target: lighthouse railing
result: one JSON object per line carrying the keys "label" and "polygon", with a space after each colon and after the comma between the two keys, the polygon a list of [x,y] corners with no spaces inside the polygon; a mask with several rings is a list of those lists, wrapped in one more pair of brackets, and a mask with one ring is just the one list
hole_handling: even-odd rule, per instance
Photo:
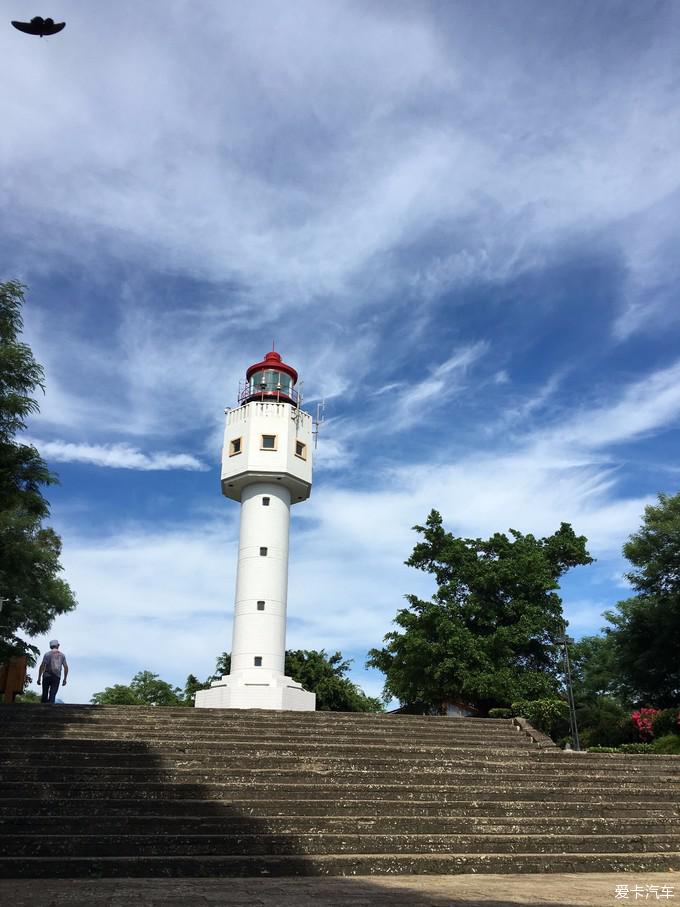
{"label": "lighthouse railing", "polygon": [[260,387],[254,388],[247,382],[239,388],[238,403],[241,405],[249,401],[258,401],[256,400],[279,402],[277,401],[291,402],[296,406],[300,406],[300,395],[296,389],[292,388],[285,390],[275,387]]}

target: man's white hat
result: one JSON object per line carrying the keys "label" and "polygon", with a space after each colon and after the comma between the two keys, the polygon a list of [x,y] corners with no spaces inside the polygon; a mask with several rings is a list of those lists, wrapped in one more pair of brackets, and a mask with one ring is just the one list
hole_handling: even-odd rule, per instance
{"label": "man's white hat", "polygon": [[59,647],[60,644],[58,640],[54,639],[49,642],[50,648]]}

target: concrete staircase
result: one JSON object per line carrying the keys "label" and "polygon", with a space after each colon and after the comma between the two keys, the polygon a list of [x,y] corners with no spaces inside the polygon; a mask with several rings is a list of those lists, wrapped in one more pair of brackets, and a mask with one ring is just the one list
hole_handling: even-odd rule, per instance
{"label": "concrete staircase", "polygon": [[0,877],[371,875],[383,873],[638,871],[680,870],[680,757],[565,754],[529,728],[518,728],[512,721],[359,714],[237,711],[119,707],[13,705],[0,707]]}

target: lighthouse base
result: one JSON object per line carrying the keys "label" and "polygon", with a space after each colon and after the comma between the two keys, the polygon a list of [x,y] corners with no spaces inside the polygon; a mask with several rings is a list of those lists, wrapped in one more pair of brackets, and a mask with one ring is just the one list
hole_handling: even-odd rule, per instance
{"label": "lighthouse base", "polygon": [[222,676],[221,680],[213,682],[209,689],[198,691],[195,698],[195,708],[288,710],[295,711],[316,711],[316,695],[304,690],[300,684],[285,675],[257,670]]}

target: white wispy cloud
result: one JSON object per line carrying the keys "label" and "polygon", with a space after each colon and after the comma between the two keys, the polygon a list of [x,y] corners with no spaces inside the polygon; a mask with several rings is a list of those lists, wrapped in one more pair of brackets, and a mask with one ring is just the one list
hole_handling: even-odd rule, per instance
{"label": "white wispy cloud", "polygon": [[443,406],[461,389],[463,380],[468,368],[488,350],[488,344],[482,340],[457,350],[447,359],[432,369],[429,375],[421,380],[407,385],[405,390],[396,394],[396,405],[389,415],[395,430],[401,430],[424,418],[432,415],[433,408]]}
{"label": "white wispy cloud", "polygon": [[[529,418],[537,412],[543,409],[548,402],[554,398],[564,379],[564,372],[559,372],[550,376],[540,388],[528,398],[508,407],[504,413],[504,421],[526,425]],[[498,382],[495,377],[496,383],[506,383],[510,380],[506,377],[505,381]]]}
{"label": "white wispy cloud", "polygon": [[44,441],[30,438],[28,442],[34,444],[46,460],[58,462],[84,463],[103,467],[144,471],[165,470],[206,470],[210,468],[193,455],[162,452],[145,453],[130,445],[124,443],[104,445],[99,445],[84,443],[76,443],[59,440]]}
{"label": "white wispy cloud", "polygon": [[620,393],[606,403],[588,408],[569,416],[564,423],[544,433],[543,442],[549,445],[559,444],[594,449],[637,439],[660,430],[666,430],[677,424],[680,417],[680,360],[667,368],[658,370],[621,388]]}

